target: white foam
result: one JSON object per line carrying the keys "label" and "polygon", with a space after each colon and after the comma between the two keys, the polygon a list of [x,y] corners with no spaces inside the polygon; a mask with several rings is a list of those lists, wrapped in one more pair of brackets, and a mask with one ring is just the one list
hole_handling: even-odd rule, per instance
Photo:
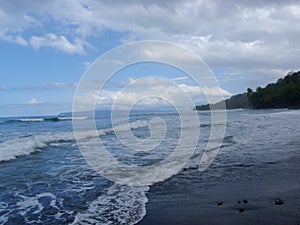
{"label": "white foam", "polygon": [[[64,141],[74,141],[74,136],[73,132],[61,132],[59,133],[46,133],[39,135],[34,135],[23,137],[19,137],[12,139],[7,140],[1,143],[0,144],[0,161],[8,161],[16,158],[20,156],[28,155],[35,152],[39,151],[44,148],[50,144],[53,146],[60,143],[57,142]],[[98,135],[93,131],[83,131],[79,133],[76,137],[82,139],[95,138],[102,135],[106,135],[108,133],[113,131],[112,127],[106,129],[98,130]],[[147,122],[142,121],[131,122],[130,126],[133,130],[141,127],[147,126]],[[121,125],[114,128],[115,130],[122,131],[126,131],[126,125]]]}
{"label": "white foam", "polygon": [[270,116],[274,116],[287,115],[298,115],[300,114],[300,110],[281,110],[283,111],[275,112],[270,113]]}
{"label": "white foam", "polygon": [[20,196],[23,200],[17,203],[18,208],[22,209],[23,210],[19,213],[23,216],[25,216],[28,212],[33,211],[32,214],[36,214],[40,213],[43,209],[44,208],[40,202],[38,201],[38,197],[33,197],[21,196],[20,194]]}
{"label": "white foam", "polygon": [[85,120],[89,118],[84,116],[79,117],[80,116],[76,117],[58,117],[58,120]]}
{"label": "white foam", "polygon": [[149,189],[149,187],[136,187],[122,186],[115,184],[106,190],[106,192],[90,203],[88,208],[86,211],[78,213],[75,217],[75,219],[72,224],[101,224],[105,225],[118,224],[135,224],[139,222],[146,214],[145,205],[148,201],[145,194]]}
{"label": "white foam", "polygon": [[35,140],[33,136],[29,137],[19,138],[8,140],[0,144],[0,161],[7,161],[19,157],[17,156],[27,155],[33,152],[38,151],[42,148],[46,146],[46,144],[41,141],[39,141]]}
{"label": "white foam", "polygon": [[9,216],[13,211],[13,209],[8,209],[8,203],[4,202],[0,202],[0,224],[6,224],[8,221]]}
{"label": "white foam", "polygon": [[18,121],[25,122],[40,122],[44,121],[44,118],[24,118],[22,119],[18,119]]}
{"label": "white foam", "polygon": [[43,118],[38,117],[36,118],[23,118],[15,119],[7,121],[0,121],[0,123],[9,122],[36,122],[53,121],[57,121],[74,120],[85,120],[89,118],[84,116],[79,116],[77,117],[59,117]]}
{"label": "white foam", "polygon": [[[44,192],[46,193],[41,193],[34,196],[30,196],[18,195],[18,197],[22,198],[16,204],[16,208],[19,212],[20,215],[22,215],[27,225],[28,224],[41,224],[44,222],[42,221],[41,220],[40,215],[46,206],[41,202],[41,198],[46,197],[50,198],[51,199],[49,203],[50,206],[58,211],[54,216],[57,219],[61,218],[60,217],[64,212],[70,214],[71,212],[59,208],[56,196],[53,194],[49,192]],[[32,215],[36,215],[37,219],[32,219]],[[9,213],[5,216],[8,218],[6,218],[8,221],[9,214],[11,213]]]}

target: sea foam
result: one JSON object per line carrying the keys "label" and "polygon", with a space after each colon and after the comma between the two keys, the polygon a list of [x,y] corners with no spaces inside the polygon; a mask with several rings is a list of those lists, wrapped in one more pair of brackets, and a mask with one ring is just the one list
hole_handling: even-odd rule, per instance
{"label": "sea foam", "polygon": [[106,192],[90,203],[88,208],[86,211],[80,212],[75,216],[75,219],[72,224],[101,224],[105,225],[116,224],[135,224],[141,220],[146,214],[145,205],[148,201],[145,194],[149,189],[149,187],[137,187],[123,186],[115,184],[106,190]]}
{"label": "sea foam", "polygon": [[89,118],[84,116],[79,116],[77,117],[38,117],[20,118],[16,118],[3,121],[0,122],[3,123],[20,123],[37,122],[54,122],[70,120],[85,120]]}
{"label": "sea foam", "polygon": [[[74,141],[75,140],[73,132],[68,132],[52,133],[48,132],[48,133],[32,135],[24,136],[11,139],[5,141],[0,144],[0,161],[8,161],[17,158],[21,156],[28,155],[35,152],[40,151],[48,146],[48,145],[53,144],[60,142]],[[83,131],[79,133],[76,137],[82,139],[95,138],[100,136],[105,135],[114,131],[121,131],[119,132],[126,131],[127,125],[122,124],[112,128],[103,129],[99,129],[96,136],[94,131]],[[130,129],[136,129],[142,127],[144,127],[148,125],[146,121],[137,121],[129,124]]]}

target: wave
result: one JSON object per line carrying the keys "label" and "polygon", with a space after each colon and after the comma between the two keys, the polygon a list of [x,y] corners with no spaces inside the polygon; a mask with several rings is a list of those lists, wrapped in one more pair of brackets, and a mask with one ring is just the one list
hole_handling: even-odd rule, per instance
{"label": "wave", "polygon": [[270,113],[270,116],[276,116],[287,115],[285,116],[294,115],[298,115],[300,114],[300,110],[283,110],[281,111],[277,112],[279,111],[277,111]]}
{"label": "wave", "polygon": [[[2,206],[2,210],[0,210],[2,214],[0,220],[2,224],[9,224],[13,222],[12,218],[16,217],[16,211],[21,217],[25,221],[21,223],[30,224],[43,224],[50,221],[43,221],[43,216],[45,216],[44,210],[50,207],[55,210],[51,210],[54,213],[53,218],[58,219],[65,214],[71,214],[65,210],[61,208],[60,203],[55,195],[49,192],[40,193],[32,196],[26,196],[20,193],[16,193],[14,205],[1,202],[0,205]],[[46,204],[45,199],[49,200],[49,205]]]}
{"label": "wave", "polygon": [[242,108],[237,108],[235,109],[227,109],[225,110],[231,112],[242,111],[246,111],[250,109]]}
{"label": "wave", "polygon": [[[64,221],[68,221],[68,224],[97,224],[101,225],[126,224],[135,224],[142,220],[146,213],[145,205],[148,201],[146,194],[150,187],[132,187],[113,184],[109,187],[105,189],[101,195],[97,197],[86,205],[80,205],[75,212],[69,208],[64,206],[64,199],[58,197],[55,193],[47,192],[33,194],[32,192],[28,197],[28,192],[16,193],[15,200],[11,205],[5,202],[0,202],[0,218],[1,224],[11,224],[15,217],[23,219],[25,224],[47,224],[51,221],[55,224],[60,224]],[[74,193],[73,191],[81,193],[88,189],[92,189],[95,187],[86,187],[79,189],[72,190],[67,187],[66,191],[69,193]],[[78,204],[79,202],[74,201],[73,204]]]}
{"label": "wave", "polygon": [[85,120],[89,118],[84,116],[79,116],[77,117],[57,117],[58,120]]}
{"label": "wave", "polygon": [[106,192],[90,203],[88,209],[83,212],[79,212],[75,217],[75,219],[72,224],[101,224],[105,225],[116,224],[135,224],[142,220],[142,219],[146,214],[145,204],[149,201],[148,200],[145,194],[149,189],[149,187],[138,187],[122,186],[115,184],[106,190]]}
{"label": "wave", "polygon": [[0,144],[0,162],[3,161],[7,161],[18,158],[18,157],[31,154],[32,153],[40,151],[46,147],[48,145],[53,142],[58,142],[63,140],[66,141],[74,139],[72,138],[70,134],[66,133],[55,134],[47,133],[48,134],[40,135],[33,135],[24,137],[20,137],[12,139],[5,141]]}
{"label": "wave", "polygon": [[15,121],[18,122],[16,121],[25,122],[40,122],[44,121],[44,118],[26,118],[22,119],[14,120],[11,121]]}
{"label": "wave", "polygon": [[14,119],[3,121],[0,122],[3,123],[15,123],[22,122],[20,123],[33,122],[55,122],[59,121],[74,120],[84,120],[89,118],[84,116],[80,117],[79,116],[77,117],[46,117],[28,118],[24,118]]}
{"label": "wave", "polygon": [[[48,146],[48,145],[63,142],[67,142],[75,140],[73,132],[68,132],[52,133],[48,132],[48,133],[34,135],[30,135],[19,137],[4,141],[4,142],[0,143],[0,161],[7,161],[18,158],[18,157],[31,154],[40,151]],[[109,134],[115,131],[127,131],[127,125],[122,124],[112,128],[102,129],[98,130],[97,134],[93,131],[83,131],[77,134],[76,133],[76,138],[83,139],[96,138],[100,136]],[[137,121],[129,124],[130,129],[136,129],[148,126],[148,123],[145,121]]]}

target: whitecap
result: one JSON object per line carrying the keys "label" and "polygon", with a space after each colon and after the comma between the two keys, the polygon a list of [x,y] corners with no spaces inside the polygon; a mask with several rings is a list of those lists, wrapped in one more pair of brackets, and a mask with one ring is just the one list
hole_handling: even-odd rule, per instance
{"label": "whitecap", "polygon": [[87,210],[79,213],[75,216],[75,219],[72,224],[100,224],[106,225],[127,224],[125,225],[135,224],[142,220],[142,219],[146,214],[146,210],[145,205],[148,201],[145,194],[149,189],[149,187],[137,187],[123,186],[115,184],[106,190],[106,192],[90,203]]}
{"label": "whitecap", "polygon": [[[75,140],[73,132],[67,132],[53,133],[47,132],[49,133],[19,137],[7,140],[1,143],[0,144],[0,161],[8,161],[16,158],[21,156],[28,155],[35,152],[40,151],[46,147],[51,144],[53,146],[57,145],[57,143],[67,141],[73,141]],[[115,130],[121,131],[127,131],[126,127],[129,125],[122,124],[113,128],[101,129],[96,133],[93,131],[83,131],[76,135],[76,138],[85,139],[96,138],[100,136],[105,135]],[[130,123],[130,129],[137,129],[142,127],[147,126],[147,122],[143,121],[138,121]]]}

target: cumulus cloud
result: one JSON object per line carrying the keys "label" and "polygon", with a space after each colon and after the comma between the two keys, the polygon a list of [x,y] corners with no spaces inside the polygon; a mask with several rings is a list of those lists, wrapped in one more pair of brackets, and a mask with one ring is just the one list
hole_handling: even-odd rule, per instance
{"label": "cumulus cloud", "polygon": [[0,38],[1,38],[9,42],[15,43],[20,45],[23,46],[28,46],[28,42],[21,36],[19,35],[15,36],[11,35],[6,35],[2,33],[0,33]]}
{"label": "cumulus cloud", "polygon": [[[220,87],[206,87],[208,86],[200,87],[183,83],[177,84],[172,81],[156,77],[149,77],[135,80],[132,77],[127,85],[124,89],[114,91],[105,89],[100,92],[96,91],[92,92],[88,91],[79,98],[82,105],[86,104],[91,105],[96,102],[100,108],[110,108],[114,104],[115,107],[119,109],[137,104],[144,107],[159,107],[170,106],[170,104],[175,104],[178,106],[185,108],[192,108],[197,104],[206,102],[206,98],[217,101],[222,97],[227,97],[232,95],[229,91],[225,90]],[[183,98],[183,94],[187,96],[191,99],[191,102],[186,102],[186,98]]]}
{"label": "cumulus cloud", "polygon": [[42,47],[52,47],[67,53],[76,53],[81,54],[85,53],[84,46],[83,48],[84,43],[83,41],[77,38],[75,39],[73,43],[69,41],[64,35],[58,36],[52,33],[49,33],[44,36],[40,37],[36,36],[32,36],[30,40],[30,45],[37,49],[41,48]]}
{"label": "cumulus cloud", "polygon": [[230,92],[219,87],[215,87],[209,88],[205,86],[201,89],[204,94],[204,95],[209,96],[219,96],[220,94],[225,97],[227,97],[232,96],[232,92],[231,94]]}
{"label": "cumulus cloud", "polygon": [[[31,4],[6,0],[1,2],[0,11],[0,38],[25,46],[29,45],[37,49],[47,46],[71,54],[82,54],[86,52],[89,45],[88,40],[92,37],[100,37],[107,30],[123,33],[121,37],[121,42],[148,39],[156,39],[174,42],[190,48],[203,57],[210,67],[221,68],[226,73],[233,69],[241,74],[241,78],[262,80],[261,76],[252,72],[258,69],[262,71],[275,70],[299,70],[300,52],[299,40],[300,30],[300,4],[298,0],[276,1],[246,1],[240,0],[236,1],[204,0],[185,1],[181,0],[169,1],[146,0],[114,1],[97,1],[75,0],[51,1],[32,1]],[[152,54],[153,58],[163,57],[166,53],[148,50],[143,54]],[[31,35],[30,30],[41,26],[46,33]],[[181,60],[189,60],[182,57]]]}
{"label": "cumulus cloud", "polygon": [[178,47],[173,46],[175,45],[163,45],[163,49],[162,50],[162,45],[159,43],[156,44],[151,46],[149,46],[146,48],[143,46],[134,53],[135,54],[139,55],[141,58],[145,58],[150,59],[154,61],[160,61],[164,62],[166,58],[167,59],[175,65],[189,65],[198,64],[199,62],[200,56],[199,58],[187,51],[185,54],[182,54],[183,51]]}

